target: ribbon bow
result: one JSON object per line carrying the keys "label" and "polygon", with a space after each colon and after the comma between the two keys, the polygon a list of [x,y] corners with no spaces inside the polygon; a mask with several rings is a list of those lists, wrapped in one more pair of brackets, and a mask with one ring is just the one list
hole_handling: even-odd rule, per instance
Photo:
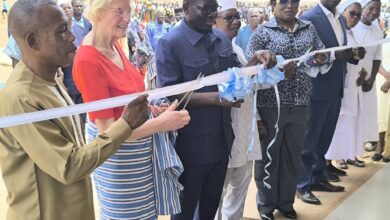
{"label": "ribbon bow", "polygon": [[239,99],[243,99],[252,91],[253,83],[252,79],[250,77],[243,75],[239,75],[236,70],[236,68],[230,68],[229,67],[228,72],[230,75],[230,80],[226,82],[218,84],[219,94],[220,98],[228,101],[233,102],[237,101]]}

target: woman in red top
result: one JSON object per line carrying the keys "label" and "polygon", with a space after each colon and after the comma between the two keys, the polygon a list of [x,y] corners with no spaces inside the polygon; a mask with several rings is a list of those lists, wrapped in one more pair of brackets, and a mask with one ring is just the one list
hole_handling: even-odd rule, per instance
{"label": "woman in red top", "polygon": [[[151,109],[156,118],[147,121],[139,128],[134,131],[128,142],[124,143],[115,155],[108,160],[95,171],[93,176],[95,181],[100,207],[100,214],[102,218],[115,219],[119,218],[132,219],[156,219],[156,213],[154,200],[153,171],[151,153],[151,135],[158,132],[173,130],[183,127],[189,122],[189,116],[187,111],[174,111],[177,104],[176,102],[166,110],[152,105]],[[118,40],[126,36],[127,27],[130,21],[130,5],[128,0],[95,0],[90,2],[89,16],[93,24],[93,29],[84,39],[76,54],[73,65],[73,78],[85,102],[89,102],[102,99],[145,91],[143,78],[139,72],[128,60],[118,44]],[[121,116],[123,106],[89,113],[90,121],[87,126],[87,135],[90,140],[97,136],[97,129],[100,134]]]}

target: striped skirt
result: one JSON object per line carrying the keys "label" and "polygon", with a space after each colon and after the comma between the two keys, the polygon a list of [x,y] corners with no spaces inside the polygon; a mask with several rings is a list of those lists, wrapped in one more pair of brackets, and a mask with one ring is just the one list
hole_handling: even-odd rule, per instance
{"label": "striped skirt", "polygon": [[[153,176],[152,153],[152,139],[151,137],[122,144],[116,154],[111,157],[94,171],[93,177],[100,206],[100,220],[113,219],[140,220],[153,220],[157,219]],[[87,125],[87,132],[88,140],[92,140],[98,134],[95,125],[90,122]]]}

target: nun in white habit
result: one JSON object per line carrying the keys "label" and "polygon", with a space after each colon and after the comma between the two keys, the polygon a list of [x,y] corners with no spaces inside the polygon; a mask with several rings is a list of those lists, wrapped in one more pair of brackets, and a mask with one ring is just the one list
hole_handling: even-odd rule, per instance
{"label": "nun in white habit", "polygon": [[[362,103],[363,107],[362,112],[362,118],[363,122],[362,131],[362,137],[364,142],[377,142],[379,138],[378,124],[377,120],[377,96],[375,86],[376,73],[378,73],[382,58],[382,45],[375,46],[366,48],[366,54],[364,59],[360,61],[362,66],[364,67],[367,72],[366,80],[364,82],[362,86],[363,91],[362,98]],[[360,2],[362,6],[362,14],[360,22],[352,30],[357,43],[361,44],[369,42],[374,42],[382,39],[383,37],[382,32],[376,24],[372,23],[377,20],[380,14],[381,4],[380,0],[361,0]],[[382,157],[380,153],[374,155],[373,160],[378,160]]]}
{"label": "nun in white habit", "polygon": [[[357,85],[357,81],[360,75],[358,74],[365,71],[363,65],[363,59],[356,65],[347,63],[347,71],[344,92],[341,107],[340,114],[332,141],[327,153],[325,156],[327,160],[341,160],[340,165],[341,168],[348,168],[344,160],[345,159],[349,159],[354,165],[361,166],[365,165],[361,162],[355,159],[355,157],[364,153],[363,144],[364,144],[363,135],[363,118],[362,113],[364,112],[363,97],[363,91],[361,87]],[[362,8],[358,0],[348,0],[341,3],[338,9],[342,15],[343,14],[346,19],[347,27],[347,38],[348,46],[355,47],[359,45],[357,42],[355,34],[352,30],[359,22],[362,12]]]}

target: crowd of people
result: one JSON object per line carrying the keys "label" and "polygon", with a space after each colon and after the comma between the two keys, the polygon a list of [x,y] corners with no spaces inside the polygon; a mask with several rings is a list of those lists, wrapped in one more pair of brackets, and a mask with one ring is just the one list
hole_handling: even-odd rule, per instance
{"label": "crowd of people", "polygon": [[[382,64],[382,45],[361,48],[364,43],[382,40],[387,26],[380,19],[382,5],[380,0],[321,0],[314,5],[302,6],[299,0],[271,0],[265,3],[247,4],[233,0],[183,0],[183,4],[172,3],[156,4],[145,1],[111,0],[91,0],[87,3],[80,0],[18,0],[9,11],[9,39],[4,52],[12,58],[14,70],[0,92],[0,112],[0,117],[26,113],[90,102],[171,86],[197,79],[199,75],[208,76],[233,68],[247,67],[263,64],[266,71],[276,66],[278,54],[285,59],[302,58],[297,61],[285,62],[277,67],[285,79],[277,83],[277,91],[267,85],[254,86],[245,98],[229,101],[222,98],[217,85],[207,86],[192,92],[153,101],[143,94],[125,106],[0,129],[0,166],[8,194],[7,220],[28,219],[95,219],[92,192],[94,184],[98,199],[100,219],[156,220],[159,215],[171,215],[171,220],[228,220],[242,219],[250,180],[255,179],[257,190],[257,206],[261,219],[273,219],[275,209],[291,220],[299,217],[293,205],[296,197],[309,204],[322,204],[313,191],[337,192],[344,191],[345,187],[331,183],[340,181],[349,165],[364,167],[365,163],[359,158],[365,151],[373,151],[372,160],[390,162],[390,73]],[[312,53],[308,52],[348,45],[345,49]],[[256,103],[256,117],[252,109]],[[125,37],[127,45],[120,42]]]}

